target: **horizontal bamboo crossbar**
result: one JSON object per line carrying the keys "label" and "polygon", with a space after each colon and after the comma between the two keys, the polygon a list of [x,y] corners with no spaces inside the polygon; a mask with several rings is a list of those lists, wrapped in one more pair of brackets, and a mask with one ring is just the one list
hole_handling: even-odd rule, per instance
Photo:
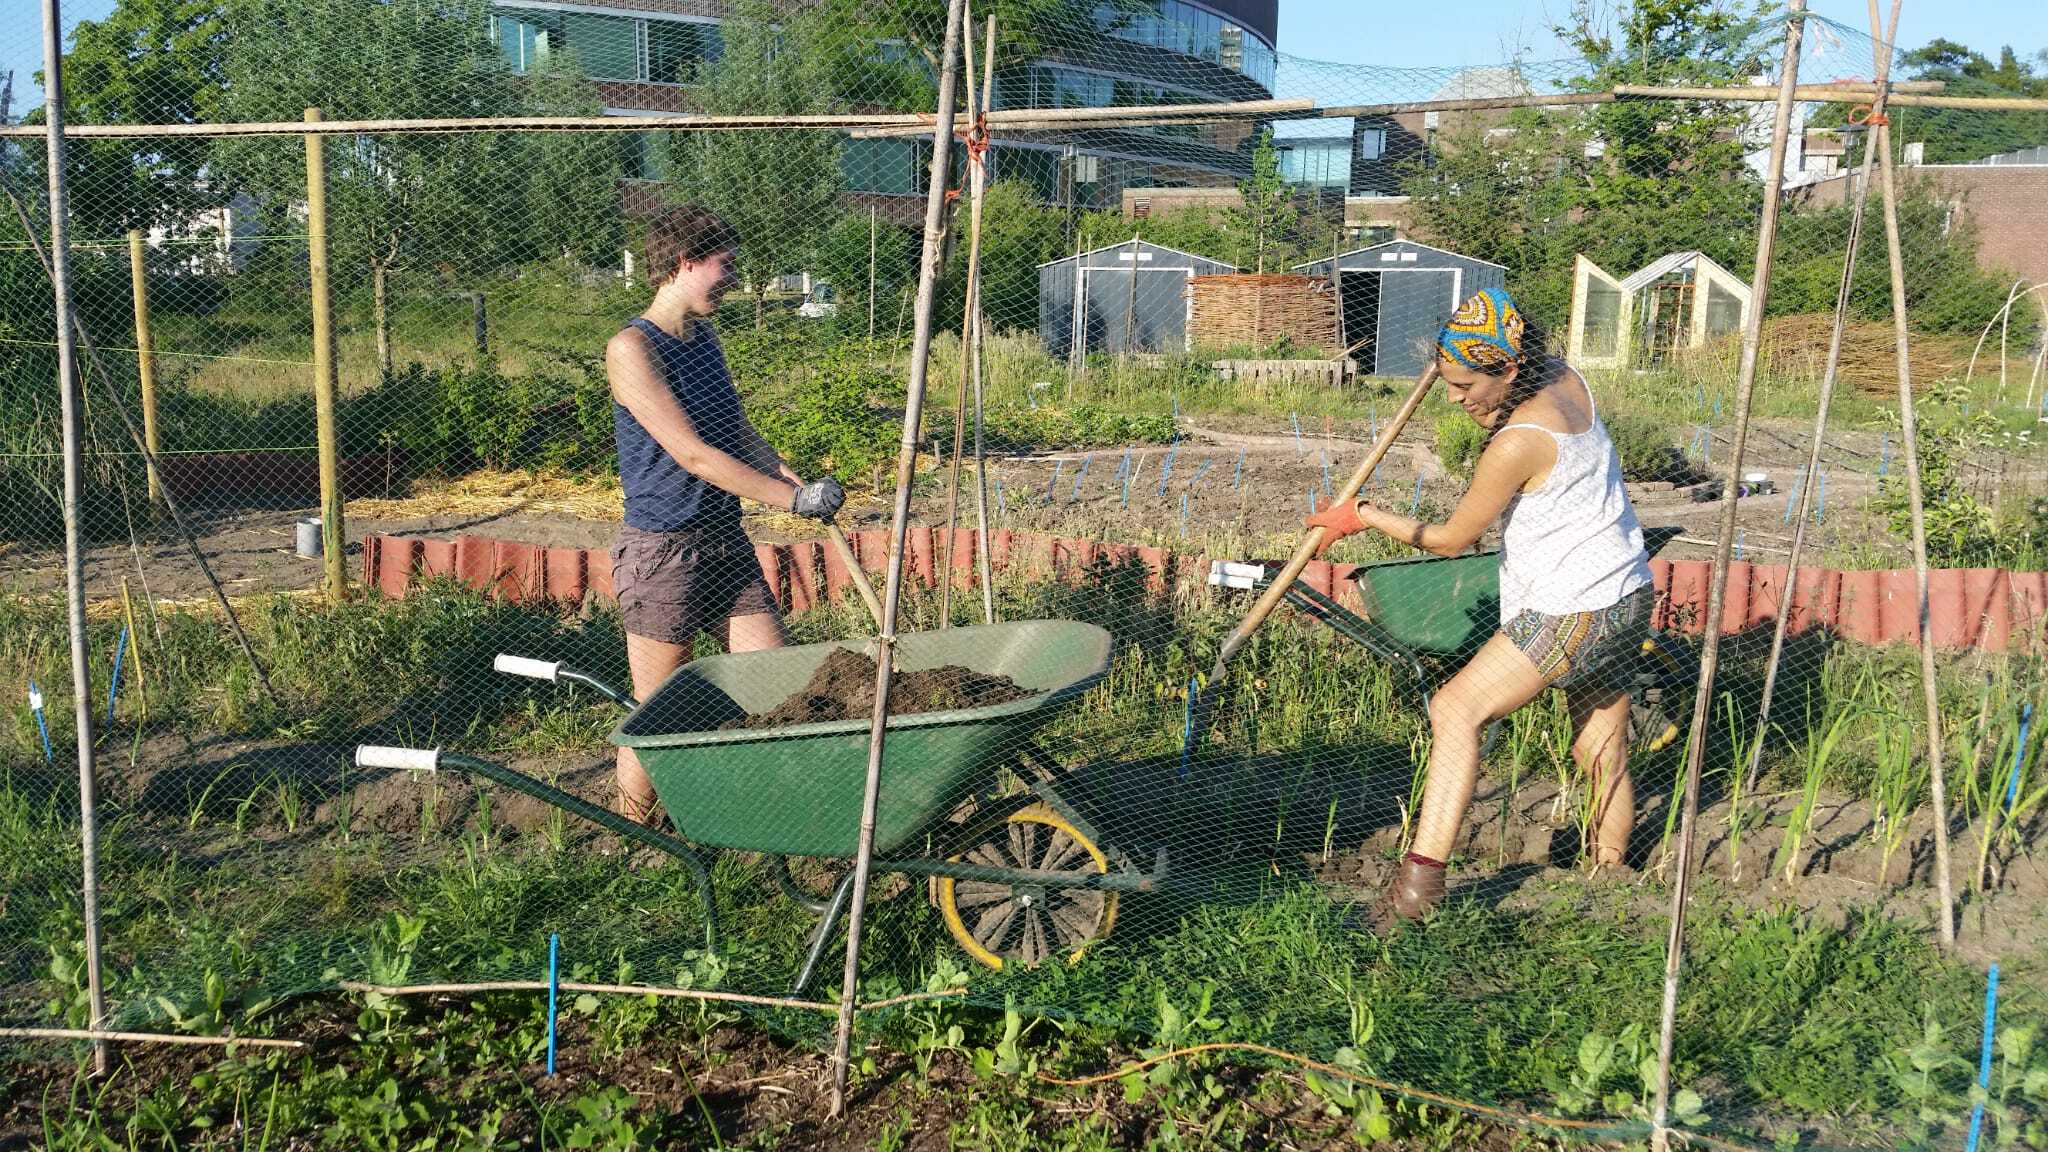
{"label": "horizontal bamboo crossbar", "polygon": [[[837,1003],[706,990],[654,986],[560,982],[553,986],[562,992],[678,998],[756,1006],[836,1013]],[[550,983],[540,980],[497,981],[406,985],[379,985],[348,981],[340,982],[345,991],[393,996],[434,995],[471,995],[495,992],[541,992],[550,989]],[[873,1011],[902,1004],[963,996],[966,990],[956,988],[934,993],[913,993],[860,1004],[859,1011]]]}
{"label": "horizontal bamboo crossbar", "polygon": [[111,1031],[92,1029],[0,1027],[0,1037],[10,1038],[107,1041],[137,1043],[156,1043],[192,1046],[223,1046],[234,1045],[269,1048],[302,1049],[308,1046],[302,1041],[262,1038]]}
{"label": "horizontal bamboo crossbar", "polygon": [[[593,116],[538,116],[259,122],[216,124],[74,124],[65,126],[65,136],[79,138],[233,137],[531,131],[591,132],[906,129],[929,131],[935,119],[930,113],[878,113],[770,116],[730,115]],[[1314,101],[1306,99],[1100,108],[1028,109],[991,112],[987,119],[991,127],[1084,125],[1094,123],[1154,123],[1165,119],[1206,120],[1314,113]],[[0,137],[42,137],[47,130],[39,126],[0,127]]]}

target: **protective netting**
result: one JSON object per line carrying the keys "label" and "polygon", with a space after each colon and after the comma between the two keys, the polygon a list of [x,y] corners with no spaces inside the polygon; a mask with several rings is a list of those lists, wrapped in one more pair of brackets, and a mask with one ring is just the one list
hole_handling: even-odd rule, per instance
{"label": "protective netting", "polygon": [[[1808,467],[1871,128],[1872,40],[1809,18],[1782,188],[1764,185],[1785,22],[1650,5],[1567,36],[1573,58],[1466,69],[1357,68],[1275,54],[1270,5],[1046,1],[977,6],[960,108],[987,100],[986,131],[953,148],[893,697],[861,961],[861,1001],[929,991],[1110,1025],[1151,1047],[1246,1040],[1544,1122],[1640,1133],[1650,1113],[1686,742],[1704,741],[1696,880],[1678,1000],[1672,1117],[1702,1135],[1828,1145],[1955,1139],[1969,1120],[1987,962],[2005,963],[1990,1122],[2002,1141],[2037,1125],[2040,753],[2026,709],[2041,692],[2043,321],[2048,300],[2048,113],[1940,99],[2044,96],[2044,69],[1937,44],[1891,58],[1898,228],[1924,495],[1957,953],[1934,939],[1935,837],[1884,211],[1874,189],[1863,212],[1818,468]],[[228,3],[127,4],[71,33],[65,80],[73,302],[87,336],[83,532],[99,770],[99,899],[111,1024],[218,1033],[287,994],[337,986],[540,978],[557,934],[566,977],[836,1001],[873,699],[870,616],[850,563],[881,585],[911,349],[945,5],[914,3]],[[14,700],[0,745],[0,985],[11,1023],[87,1023],[52,290],[31,240],[50,235],[39,109],[0,148],[0,674]],[[1531,668],[1582,656],[1569,625],[1498,640],[1503,600],[1553,616],[1606,606],[1637,581],[1586,544],[1503,592],[1498,528],[1452,515],[1504,446],[1436,386],[1400,429],[1398,413],[1458,303],[1484,288],[1509,291],[1546,345],[1576,368],[1540,442],[1600,473],[1591,399],[1651,554],[1643,620],[1594,620],[1614,661],[1549,691]],[[1745,325],[1760,294],[1765,312],[1711,719],[1689,732]],[[1398,525],[1336,544],[1212,683],[1219,648],[1382,434],[1398,433],[1360,494]],[[1448,897],[1420,927],[1375,931],[1382,892],[1414,886],[1411,852],[1450,862]],[[568,813],[648,799],[613,745],[631,747],[666,815],[661,841]],[[310,206],[306,116],[393,122],[324,137],[324,209]],[[1751,284],[1763,204],[1782,205],[1768,293]],[[844,484],[845,553],[816,518],[824,476]],[[1795,528],[1803,536],[1782,658],[1768,671]],[[1552,495],[1542,544],[1599,502]],[[321,338],[332,338],[332,430],[316,405]],[[324,435],[343,520],[320,524]],[[406,770],[355,745],[444,750]],[[626,131],[633,116],[756,118]],[[121,138],[94,127],[173,124],[203,132]],[[348,598],[323,592],[339,545]]]}

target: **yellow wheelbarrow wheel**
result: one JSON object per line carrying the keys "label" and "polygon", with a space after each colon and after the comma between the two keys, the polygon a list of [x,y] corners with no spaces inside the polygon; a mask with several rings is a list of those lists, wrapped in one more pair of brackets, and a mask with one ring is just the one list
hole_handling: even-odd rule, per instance
{"label": "yellow wheelbarrow wheel", "polygon": [[[1090,944],[1109,935],[1117,913],[1118,893],[1097,889],[1061,886],[1057,883],[1010,884],[941,877],[935,885],[935,899],[949,932],[965,952],[989,968],[999,970],[1009,962],[1033,968],[1050,956],[1064,955],[1069,964],[1078,962]],[[993,867],[1079,875],[1108,873],[1110,863],[1101,848],[1042,801],[1011,814],[986,840],[953,859]]]}

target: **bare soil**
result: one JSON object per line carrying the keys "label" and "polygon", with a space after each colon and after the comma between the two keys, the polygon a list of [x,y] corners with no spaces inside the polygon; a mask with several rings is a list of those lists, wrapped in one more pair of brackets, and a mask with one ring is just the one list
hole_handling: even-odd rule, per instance
{"label": "bare soil", "polygon": [[[837,648],[829,653],[806,685],[770,711],[740,717],[721,725],[722,729],[770,729],[802,724],[839,721],[872,716],[875,702],[876,662],[862,652]],[[909,715],[993,706],[1024,698],[1032,694],[1006,677],[984,674],[959,666],[948,665],[926,670],[899,672],[892,679],[889,715]]]}

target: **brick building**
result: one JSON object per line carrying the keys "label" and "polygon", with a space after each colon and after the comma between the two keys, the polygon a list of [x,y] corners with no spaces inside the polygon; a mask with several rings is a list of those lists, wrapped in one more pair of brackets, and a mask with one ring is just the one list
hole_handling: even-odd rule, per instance
{"label": "brick building", "polygon": [[[1988,271],[2002,271],[2033,284],[2048,283],[2048,148],[2035,148],[1964,164],[1906,165],[1896,169],[1904,186],[1931,187],[1949,203],[1952,214],[1974,226],[1978,265]],[[1851,171],[1798,189],[1797,196],[1804,202],[1828,205],[1843,204],[1850,198],[1858,173]],[[1909,145],[1906,151],[1909,160],[1915,150]]]}

